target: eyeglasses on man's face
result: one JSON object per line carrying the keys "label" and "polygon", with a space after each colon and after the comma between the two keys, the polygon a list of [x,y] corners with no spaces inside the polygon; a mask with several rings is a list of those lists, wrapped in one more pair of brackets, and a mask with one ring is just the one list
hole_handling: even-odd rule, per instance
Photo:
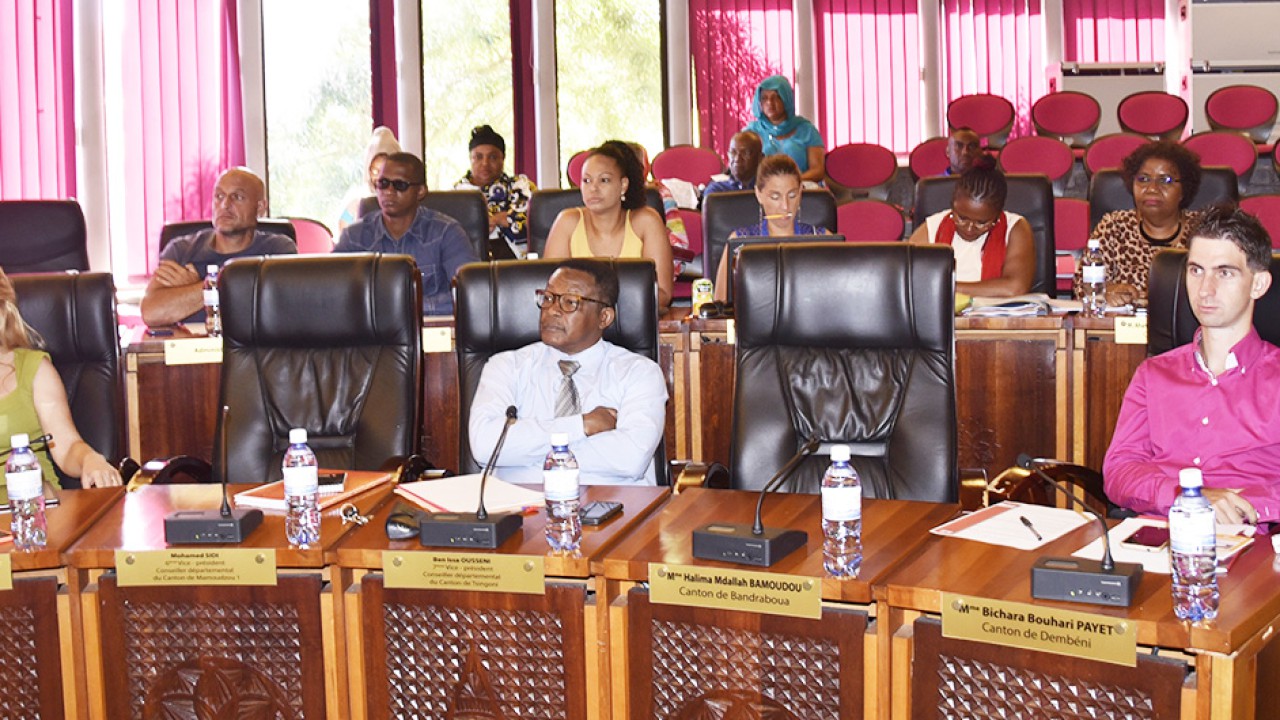
{"label": "eyeglasses on man's face", "polygon": [[402,193],[407,191],[411,187],[423,184],[419,182],[413,182],[399,179],[393,180],[385,178],[379,178],[375,183],[376,187],[381,190],[386,190],[390,188],[394,188],[398,192]]}
{"label": "eyeglasses on man's face", "polygon": [[1134,177],[1134,182],[1136,185],[1147,186],[1154,185],[1160,188],[1167,188],[1182,181],[1180,179],[1167,175],[1148,175],[1142,174]]}
{"label": "eyeglasses on man's face", "polygon": [[584,301],[596,303],[604,307],[610,307],[609,303],[597,299],[569,293],[561,294],[554,293],[544,289],[535,290],[537,306],[541,309],[546,309],[554,303],[565,313],[575,313]]}

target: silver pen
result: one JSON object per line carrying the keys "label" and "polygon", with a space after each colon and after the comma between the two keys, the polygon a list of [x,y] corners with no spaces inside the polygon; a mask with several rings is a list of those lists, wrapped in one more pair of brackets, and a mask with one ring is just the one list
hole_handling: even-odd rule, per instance
{"label": "silver pen", "polygon": [[1034,526],[1030,519],[1024,515],[1020,516],[1020,520],[1025,527],[1034,535],[1037,540],[1042,542],[1043,538]]}

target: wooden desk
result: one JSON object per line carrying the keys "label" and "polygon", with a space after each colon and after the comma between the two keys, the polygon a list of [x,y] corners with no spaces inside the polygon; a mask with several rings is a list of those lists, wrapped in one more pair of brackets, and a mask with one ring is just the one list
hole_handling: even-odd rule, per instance
{"label": "wooden desk", "polygon": [[1146,345],[1116,344],[1112,318],[1072,318],[1072,414],[1073,420],[1071,461],[1101,471],[1106,451],[1109,445],[1128,385],[1139,364],[1146,358]]}
{"label": "wooden desk", "polygon": [[[75,632],[80,620],[79,608],[62,589],[68,584],[62,553],[97,520],[124,491],[121,487],[62,491],[57,504],[46,511],[48,543],[44,549],[32,551],[16,551],[10,543],[6,548],[13,573],[13,590],[0,593],[0,625],[6,629],[0,662],[7,670],[0,681],[0,692],[5,698],[6,713],[14,717],[82,717],[85,701],[84,689],[77,686],[77,668],[84,665],[83,643],[77,642]],[[0,522],[7,528],[12,518],[6,513],[0,515]],[[18,667],[29,670],[34,676],[15,671]]]}
{"label": "wooden desk", "polygon": [[[1104,717],[1254,718],[1254,711],[1271,712],[1273,704],[1255,705],[1258,672],[1271,673],[1276,644],[1271,638],[1280,626],[1280,566],[1265,537],[1247,550],[1221,579],[1222,598],[1219,617],[1213,624],[1193,627],[1173,616],[1168,577],[1149,573],[1142,578],[1132,607],[1122,608],[1033,600],[1030,588],[1030,567],[1042,556],[1067,556],[1101,534],[1092,522],[1033,553],[958,539],[932,536],[916,556],[889,574],[877,592],[880,620],[892,636],[893,718],[932,717],[962,698],[969,715],[998,716],[1011,712],[1009,698],[1060,708],[1081,702]],[[1131,620],[1136,626],[1140,653],[1134,668],[982,643],[942,638],[937,618],[943,592],[1024,603]],[[1020,713],[1049,712],[1031,704],[1020,707]]]}
{"label": "wooden desk", "polygon": [[599,527],[585,527],[580,552],[575,555],[549,554],[544,535],[545,512],[525,514],[523,529],[495,552],[544,557],[547,581],[544,595],[386,588],[382,576],[383,551],[428,551],[416,540],[388,541],[383,527],[392,505],[388,503],[368,525],[351,534],[331,553],[334,563],[332,585],[347,604],[352,718],[384,718],[431,711],[442,717],[449,708],[474,710],[485,717],[608,717],[607,622],[591,596],[593,562],[670,496],[664,488],[593,486],[584,488],[584,501],[611,500],[624,503],[624,514]]}
{"label": "wooden desk", "polygon": [[[849,718],[874,715],[879,705],[887,706],[888,690],[877,687],[879,653],[887,657],[888,637],[869,630],[873,585],[925,541],[928,529],[950,518],[959,508],[954,505],[870,499],[863,504],[865,558],[858,578],[840,581],[823,575],[819,496],[780,493],[766,499],[763,517],[766,526],[802,529],[809,533],[807,546],[766,569],[693,559],[691,531],[711,521],[751,523],[758,494],[743,491],[691,489],[675,497],[600,560],[612,627],[610,640],[613,659],[613,718],[667,716],[679,707],[690,709],[701,703],[726,702],[745,712],[748,707],[779,711],[778,704],[798,715]],[[824,604],[822,620],[793,619],[753,613],[651,604],[641,583],[648,582],[650,562],[757,570],[821,578]]]}
{"label": "wooden desk", "polygon": [[[80,635],[86,648],[83,672],[90,705],[83,718],[132,718],[144,712],[196,718],[193,705],[214,716],[237,716],[236,707],[282,708],[285,717],[340,717],[346,704],[345,647],[341,634],[342,612],[322,590],[326,551],[349,531],[334,509],[322,514],[320,547],[302,550],[285,545],[283,513],[270,512],[241,547],[275,550],[279,584],[271,587],[119,587],[114,572],[116,550],[165,550],[163,518],[176,509],[216,509],[220,502],[220,487],[212,485],[147,486],[106,507],[102,517],[65,553],[83,614]],[[385,486],[356,499],[365,513],[386,498]],[[184,546],[187,550],[226,546]]]}

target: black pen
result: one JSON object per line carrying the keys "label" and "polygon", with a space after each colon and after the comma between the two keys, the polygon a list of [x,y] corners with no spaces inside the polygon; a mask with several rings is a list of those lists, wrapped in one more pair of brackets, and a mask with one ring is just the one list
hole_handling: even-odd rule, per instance
{"label": "black pen", "polygon": [[1025,515],[1020,517],[1020,521],[1031,531],[1038,541],[1043,541],[1043,538],[1028,518]]}

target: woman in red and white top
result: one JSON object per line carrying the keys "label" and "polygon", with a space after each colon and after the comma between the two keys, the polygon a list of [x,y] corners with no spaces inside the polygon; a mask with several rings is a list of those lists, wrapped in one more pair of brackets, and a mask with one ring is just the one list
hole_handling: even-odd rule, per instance
{"label": "woman in red and white top", "polygon": [[920,244],[943,244],[952,246],[956,260],[956,290],[964,294],[991,297],[1009,297],[1027,293],[1034,281],[1035,251],[1032,232],[1028,222],[1019,215],[1004,210],[1008,187],[1003,174],[989,163],[980,162],[964,173],[955,186],[950,210],[930,215],[924,224],[913,232],[909,242]]}

